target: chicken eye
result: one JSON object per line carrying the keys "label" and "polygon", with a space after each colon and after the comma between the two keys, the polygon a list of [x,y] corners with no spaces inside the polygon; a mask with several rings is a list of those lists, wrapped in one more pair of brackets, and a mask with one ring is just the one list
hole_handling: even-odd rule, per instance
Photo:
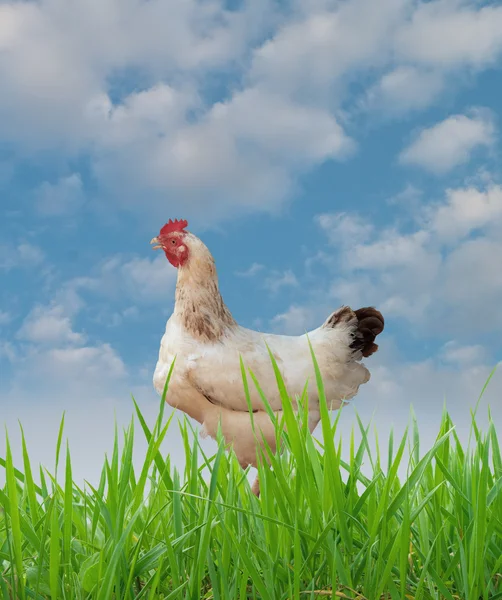
{"label": "chicken eye", "polygon": [[171,240],[171,243],[173,246],[176,245],[176,240],[172,239],[174,240]]}

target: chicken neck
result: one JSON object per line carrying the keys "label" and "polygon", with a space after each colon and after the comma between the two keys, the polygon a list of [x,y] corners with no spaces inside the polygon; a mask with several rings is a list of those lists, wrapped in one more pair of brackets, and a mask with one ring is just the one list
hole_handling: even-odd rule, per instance
{"label": "chicken neck", "polygon": [[187,245],[190,249],[190,257],[186,264],[179,268],[176,289],[174,314],[188,333],[207,342],[216,341],[237,325],[228,308],[225,304],[219,290],[215,262],[207,247],[195,236],[190,235]]}

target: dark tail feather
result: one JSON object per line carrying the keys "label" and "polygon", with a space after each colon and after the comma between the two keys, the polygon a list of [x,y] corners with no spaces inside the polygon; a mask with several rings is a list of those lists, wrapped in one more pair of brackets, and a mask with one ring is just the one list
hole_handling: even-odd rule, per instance
{"label": "dark tail feather", "polygon": [[384,330],[384,319],[381,313],[373,307],[365,307],[354,311],[347,306],[343,306],[330,315],[322,327],[329,328],[334,328],[339,324],[349,324],[354,328],[353,335],[354,339],[350,346],[355,351],[361,351],[363,357],[367,357],[377,351],[378,346],[375,342],[375,338]]}
{"label": "dark tail feather", "polygon": [[357,329],[354,334],[354,340],[350,346],[355,350],[360,350],[363,357],[368,357],[378,350],[378,346],[375,342],[375,338],[384,330],[384,318],[380,312],[373,307],[365,307],[354,311],[358,321]]}

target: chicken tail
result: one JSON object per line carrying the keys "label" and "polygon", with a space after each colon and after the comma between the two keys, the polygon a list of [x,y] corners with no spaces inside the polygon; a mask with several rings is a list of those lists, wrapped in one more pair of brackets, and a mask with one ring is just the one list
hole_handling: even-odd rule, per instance
{"label": "chicken tail", "polygon": [[360,351],[363,357],[367,357],[378,351],[378,346],[375,342],[375,338],[384,330],[384,317],[378,310],[373,307],[365,307],[354,311],[346,305],[331,314],[323,325],[323,327],[330,328],[334,328],[339,324],[353,325],[353,340],[350,346],[354,351]]}

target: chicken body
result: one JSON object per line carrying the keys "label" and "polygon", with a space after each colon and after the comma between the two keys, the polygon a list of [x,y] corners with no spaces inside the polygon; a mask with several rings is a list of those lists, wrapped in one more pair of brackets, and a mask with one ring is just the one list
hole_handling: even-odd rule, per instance
{"label": "chicken body", "polygon": [[[201,434],[216,437],[219,423],[226,441],[232,443],[241,466],[256,465],[256,438],[253,432],[243,384],[240,362],[241,355],[246,368],[252,371],[273,410],[280,416],[282,404],[267,345],[274,355],[294,407],[308,381],[309,407],[309,427],[312,432],[320,420],[318,392],[309,341],[316,357],[322,376],[329,408],[336,409],[356,394],[360,386],[370,379],[370,371],[360,362],[363,356],[377,350],[373,339],[383,328],[383,319],[376,309],[360,309],[367,312],[358,314],[346,306],[331,314],[321,327],[301,336],[285,336],[257,332],[239,326],[232,317],[219,292],[214,261],[207,247],[195,236],[183,231],[183,243],[189,252],[189,259],[179,268],[174,312],[168,321],[161,342],[159,357],[154,375],[154,387],[161,395],[173,360],[175,364],[166,397],[167,402],[195,419],[203,426]],[[275,443],[275,431],[258,392],[250,380],[249,390],[255,428],[260,429],[272,449]],[[362,321],[374,327],[361,328]]]}

